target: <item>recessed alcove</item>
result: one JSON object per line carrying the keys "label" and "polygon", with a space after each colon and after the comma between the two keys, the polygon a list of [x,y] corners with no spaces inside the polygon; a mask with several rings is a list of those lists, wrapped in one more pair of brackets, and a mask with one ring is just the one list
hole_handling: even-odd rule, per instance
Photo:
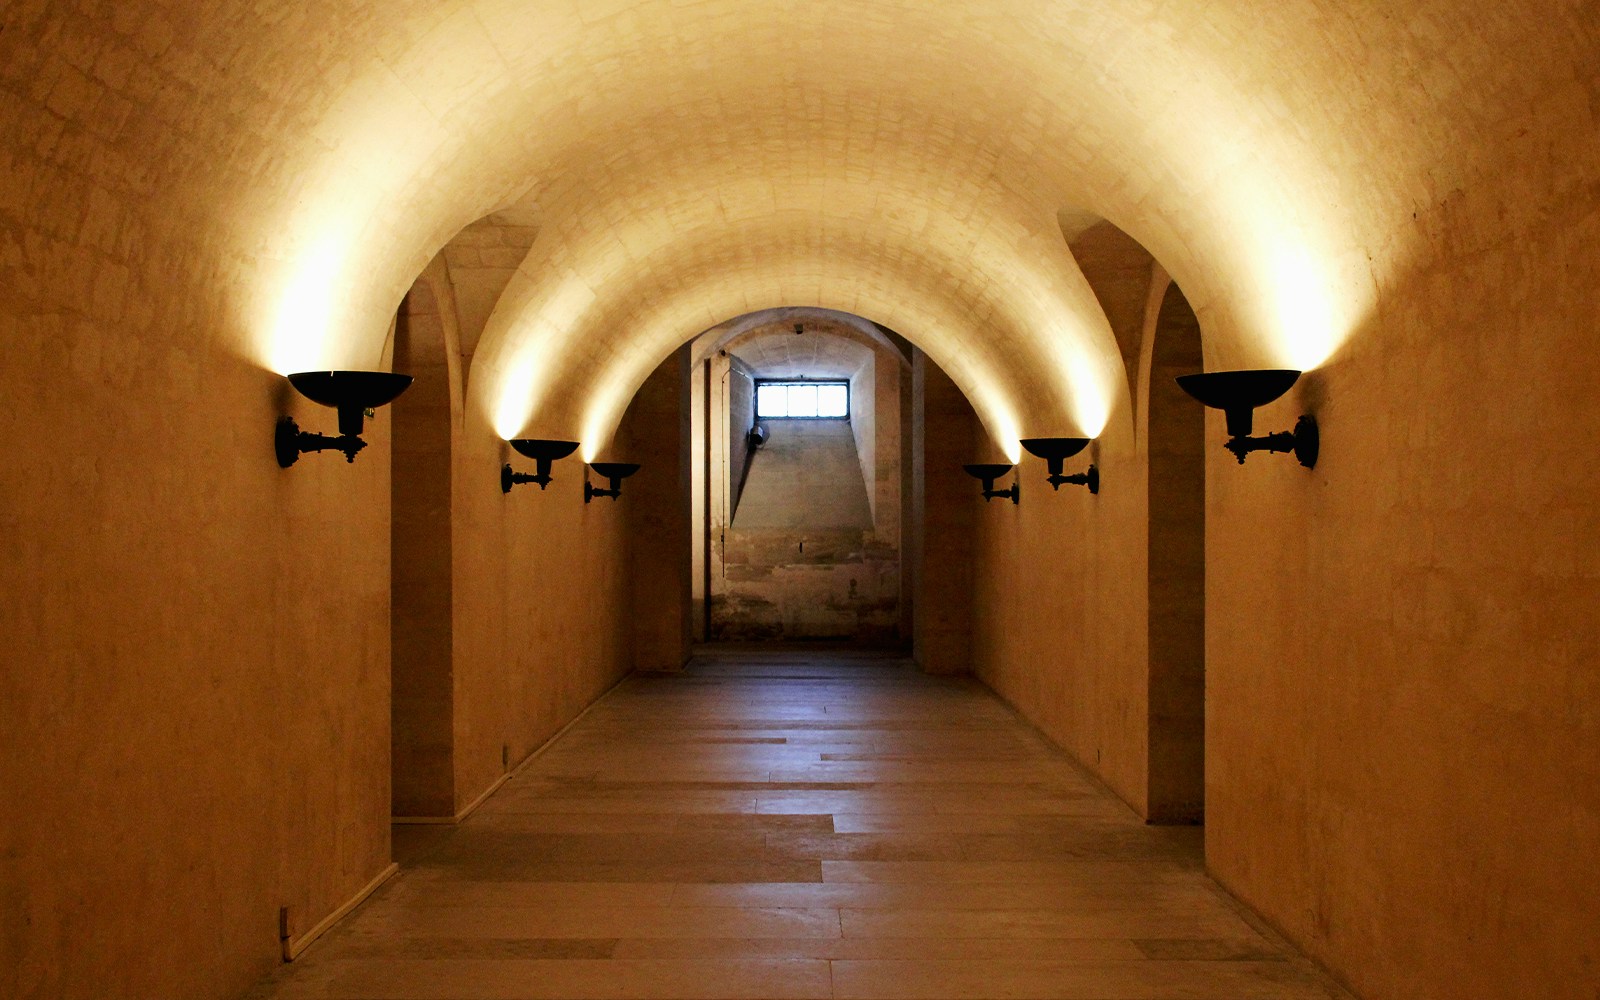
{"label": "recessed alcove", "polygon": [[[717,438],[704,448],[709,517],[703,522],[712,561],[703,585],[708,598],[702,635],[717,641],[824,640],[874,644],[902,642],[902,480],[910,473],[902,459],[901,395],[910,389],[905,360],[888,339],[858,318],[816,311],[775,313],[724,340],[706,359]],[[848,415],[841,417],[758,417],[755,404],[757,385],[784,381],[848,383]],[[754,443],[749,432],[759,423],[765,439]]]}

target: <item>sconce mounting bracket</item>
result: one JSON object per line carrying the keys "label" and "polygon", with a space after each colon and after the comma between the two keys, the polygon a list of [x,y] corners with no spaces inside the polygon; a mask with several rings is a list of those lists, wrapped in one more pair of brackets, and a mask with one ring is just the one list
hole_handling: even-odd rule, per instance
{"label": "sconce mounting bracket", "polygon": [[1318,427],[1314,417],[1307,414],[1299,417],[1293,430],[1260,436],[1236,435],[1226,442],[1225,448],[1234,454],[1239,464],[1243,464],[1248,454],[1259,451],[1274,453],[1293,453],[1303,467],[1314,468],[1318,457],[1320,444]]}
{"label": "sconce mounting bracket", "polygon": [[283,468],[288,468],[295,464],[302,453],[335,450],[345,454],[347,463],[353,463],[355,455],[368,445],[356,434],[343,434],[338,436],[302,431],[292,417],[284,416],[277,422],[274,435],[274,446],[278,464]]}

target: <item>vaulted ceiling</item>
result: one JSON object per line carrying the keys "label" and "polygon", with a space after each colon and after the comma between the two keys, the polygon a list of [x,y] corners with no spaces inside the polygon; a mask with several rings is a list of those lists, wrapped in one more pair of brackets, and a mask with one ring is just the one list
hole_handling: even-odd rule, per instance
{"label": "vaulted ceiling", "polygon": [[852,312],[905,334],[956,379],[1002,449],[1026,434],[1097,434],[1126,384],[1110,330],[1063,237],[1063,220],[1109,220],[1143,244],[1179,281],[1205,327],[1210,365],[1318,366],[1378,307],[1387,276],[1419,254],[1427,236],[1414,214],[1499,177],[1508,163],[1539,156],[1544,135],[1592,122],[1597,18],[1593,3],[1487,4],[1416,0],[1379,5],[1317,0],[1259,3],[802,0],[386,0],[382,4],[120,5],[67,17],[49,0],[20,0],[5,14],[9,39],[49,35],[49,47],[8,49],[7,85],[37,90],[59,114],[105,120],[105,172],[143,205],[124,222],[160,260],[199,261],[226,277],[231,346],[274,370],[373,366],[399,296],[434,253],[467,224],[503,209],[526,222],[532,242],[494,306],[473,360],[471,399],[503,435],[581,436],[592,450],[609,436],[634,390],[672,348],[732,317],[783,306]]}

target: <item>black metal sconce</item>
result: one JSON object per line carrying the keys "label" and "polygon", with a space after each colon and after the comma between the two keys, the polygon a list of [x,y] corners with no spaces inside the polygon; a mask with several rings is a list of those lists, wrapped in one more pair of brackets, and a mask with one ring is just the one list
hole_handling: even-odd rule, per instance
{"label": "black metal sconce", "polygon": [[590,503],[594,497],[607,497],[614,500],[620,496],[620,486],[621,480],[639,471],[640,465],[636,463],[590,463],[589,468],[609,481],[609,488],[605,489],[596,488],[586,480],[585,485],[585,504]]}
{"label": "black metal sconce", "polygon": [[1178,377],[1177,382],[1186,392],[1204,405],[1225,411],[1229,441],[1224,445],[1242,465],[1248,454],[1258,451],[1294,454],[1303,467],[1313,468],[1319,451],[1319,433],[1315,418],[1308,414],[1300,416],[1293,430],[1252,437],[1253,410],[1279,398],[1295,384],[1302,372],[1295,370],[1241,370],[1192,374]]}
{"label": "black metal sconce", "polygon": [[996,490],[993,486],[994,480],[1011,470],[1014,466],[1007,464],[968,464],[963,466],[966,472],[983,483],[983,495],[986,501],[997,498],[1009,499],[1015,504],[1020,503],[1020,478],[1008,490]]}
{"label": "black metal sconce", "polygon": [[1086,438],[1035,438],[1021,440],[1021,445],[1032,454],[1047,461],[1049,474],[1047,480],[1056,491],[1063,484],[1085,485],[1091,494],[1098,494],[1100,479],[1096,464],[1091,463],[1086,473],[1063,475],[1063,461],[1081,452],[1091,441]]}
{"label": "black metal sconce", "polygon": [[335,408],[338,414],[339,436],[302,431],[292,417],[284,416],[276,424],[274,438],[276,456],[280,467],[287,468],[295,464],[301,453],[334,450],[343,452],[350,464],[367,443],[361,439],[364,419],[374,409],[392,402],[412,384],[413,377],[409,375],[369,371],[320,371],[289,374],[287,379],[300,394],[316,403]]}
{"label": "black metal sconce", "polygon": [[579,442],[539,439],[516,439],[509,442],[516,451],[536,462],[536,472],[532,474],[514,472],[510,463],[503,464],[500,477],[502,493],[509,493],[515,484],[537,483],[543,491],[551,481],[550,468],[553,461],[567,456],[577,449]]}

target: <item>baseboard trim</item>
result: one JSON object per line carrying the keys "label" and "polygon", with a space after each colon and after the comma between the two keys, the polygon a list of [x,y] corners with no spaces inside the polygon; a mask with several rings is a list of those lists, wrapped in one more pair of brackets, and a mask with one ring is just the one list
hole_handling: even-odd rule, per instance
{"label": "baseboard trim", "polygon": [[516,772],[515,768],[504,773],[493,782],[476,798],[457,812],[451,821],[458,824],[466,819],[499,790],[511,777]]}
{"label": "baseboard trim", "polygon": [[545,741],[499,777],[475,799],[452,816],[441,816],[391,817],[391,823],[414,825],[454,825],[460,823],[470,816],[509,781],[520,773],[551,747],[594,708],[633,675],[631,671],[618,678],[615,682]]}
{"label": "baseboard trim", "polygon": [[286,935],[282,938],[282,953],[284,962],[292,962],[298,957],[313,943],[358,906],[399,871],[398,863],[391,863],[352,897],[325,917],[307,933],[297,939]]}

